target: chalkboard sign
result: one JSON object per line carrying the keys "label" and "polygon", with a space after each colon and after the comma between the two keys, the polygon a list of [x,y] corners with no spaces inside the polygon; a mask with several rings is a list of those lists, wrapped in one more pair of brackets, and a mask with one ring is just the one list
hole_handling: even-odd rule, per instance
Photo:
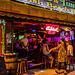
{"label": "chalkboard sign", "polygon": [[4,57],[0,57],[0,75],[7,75],[6,67],[5,64]]}

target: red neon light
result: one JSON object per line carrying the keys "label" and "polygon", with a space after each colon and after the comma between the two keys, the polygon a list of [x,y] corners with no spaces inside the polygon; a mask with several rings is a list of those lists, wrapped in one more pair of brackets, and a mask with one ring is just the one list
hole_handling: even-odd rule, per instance
{"label": "red neon light", "polygon": [[35,23],[27,22],[15,22],[14,20],[14,23],[20,23],[32,25],[34,24],[35,25],[39,25],[39,23]]}
{"label": "red neon light", "polygon": [[48,32],[48,34],[55,34],[58,29],[59,29],[59,25],[51,24],[46,24],[46,29]]}
{"label": "red neon light", "polygon": [[53,31],[57,31],[58,29],[59,28],[54,28],[50,26],[48,26],[47,25],[46,30]]}
{"label": "red neon light", "polygon": [[50,24],[46,24],[46,30],[53,31],[57,31],[59,29],[59,25]]}

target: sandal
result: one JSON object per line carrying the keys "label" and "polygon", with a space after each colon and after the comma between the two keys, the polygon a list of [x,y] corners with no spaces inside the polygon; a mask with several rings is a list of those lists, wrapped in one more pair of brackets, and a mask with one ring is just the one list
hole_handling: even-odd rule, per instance
{"label": "sandal", "polygon": [[64,75],[67,75],[67,73],[68,72],[64,71]]}
{"label": "sandal", "polygon": [[55,70],[56,73],[60,74],[60,71]]}

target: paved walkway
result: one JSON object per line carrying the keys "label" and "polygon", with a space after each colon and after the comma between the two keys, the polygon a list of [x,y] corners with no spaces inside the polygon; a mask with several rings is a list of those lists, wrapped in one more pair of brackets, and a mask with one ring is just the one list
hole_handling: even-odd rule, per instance
{"label": "paved walkway", "polygon": [[[38,70],[31,70],[24,74],[21,75],[64,75],[64,73],[58,74],[55,72],[55,69],[50,69],[42,70],[36,69]],[[68,75],[75,75],[75,71],[73,71],[67,74]],[[62,70],[61,69],[61,71],[62,71]]]}
{"label": "paved walkway", "polygon": [[[58,74],[55,72],[55,69],[43,69],[45,70],[41,69],[43,70],[39,69],[32,69],[34,70],[30,70],[26,73],[21,75],[64,75],[64,73]],[[66,74],[69,75],[75,75],[75,70],[73,71],[72,71],[68,73]],[[63,71],[62,69],[61,72]],[[72,70],[72,66],[71,69]],[[67,67],[67,69],[68,69],[68,68]]]}

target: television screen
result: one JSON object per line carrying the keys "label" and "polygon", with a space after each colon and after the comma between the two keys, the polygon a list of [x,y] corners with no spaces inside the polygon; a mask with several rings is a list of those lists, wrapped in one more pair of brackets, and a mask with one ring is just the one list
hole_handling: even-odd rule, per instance
{"label": "television screen", "polygon": [[21,40],[24,36],[25,35],[19,35],[19,40]]}

